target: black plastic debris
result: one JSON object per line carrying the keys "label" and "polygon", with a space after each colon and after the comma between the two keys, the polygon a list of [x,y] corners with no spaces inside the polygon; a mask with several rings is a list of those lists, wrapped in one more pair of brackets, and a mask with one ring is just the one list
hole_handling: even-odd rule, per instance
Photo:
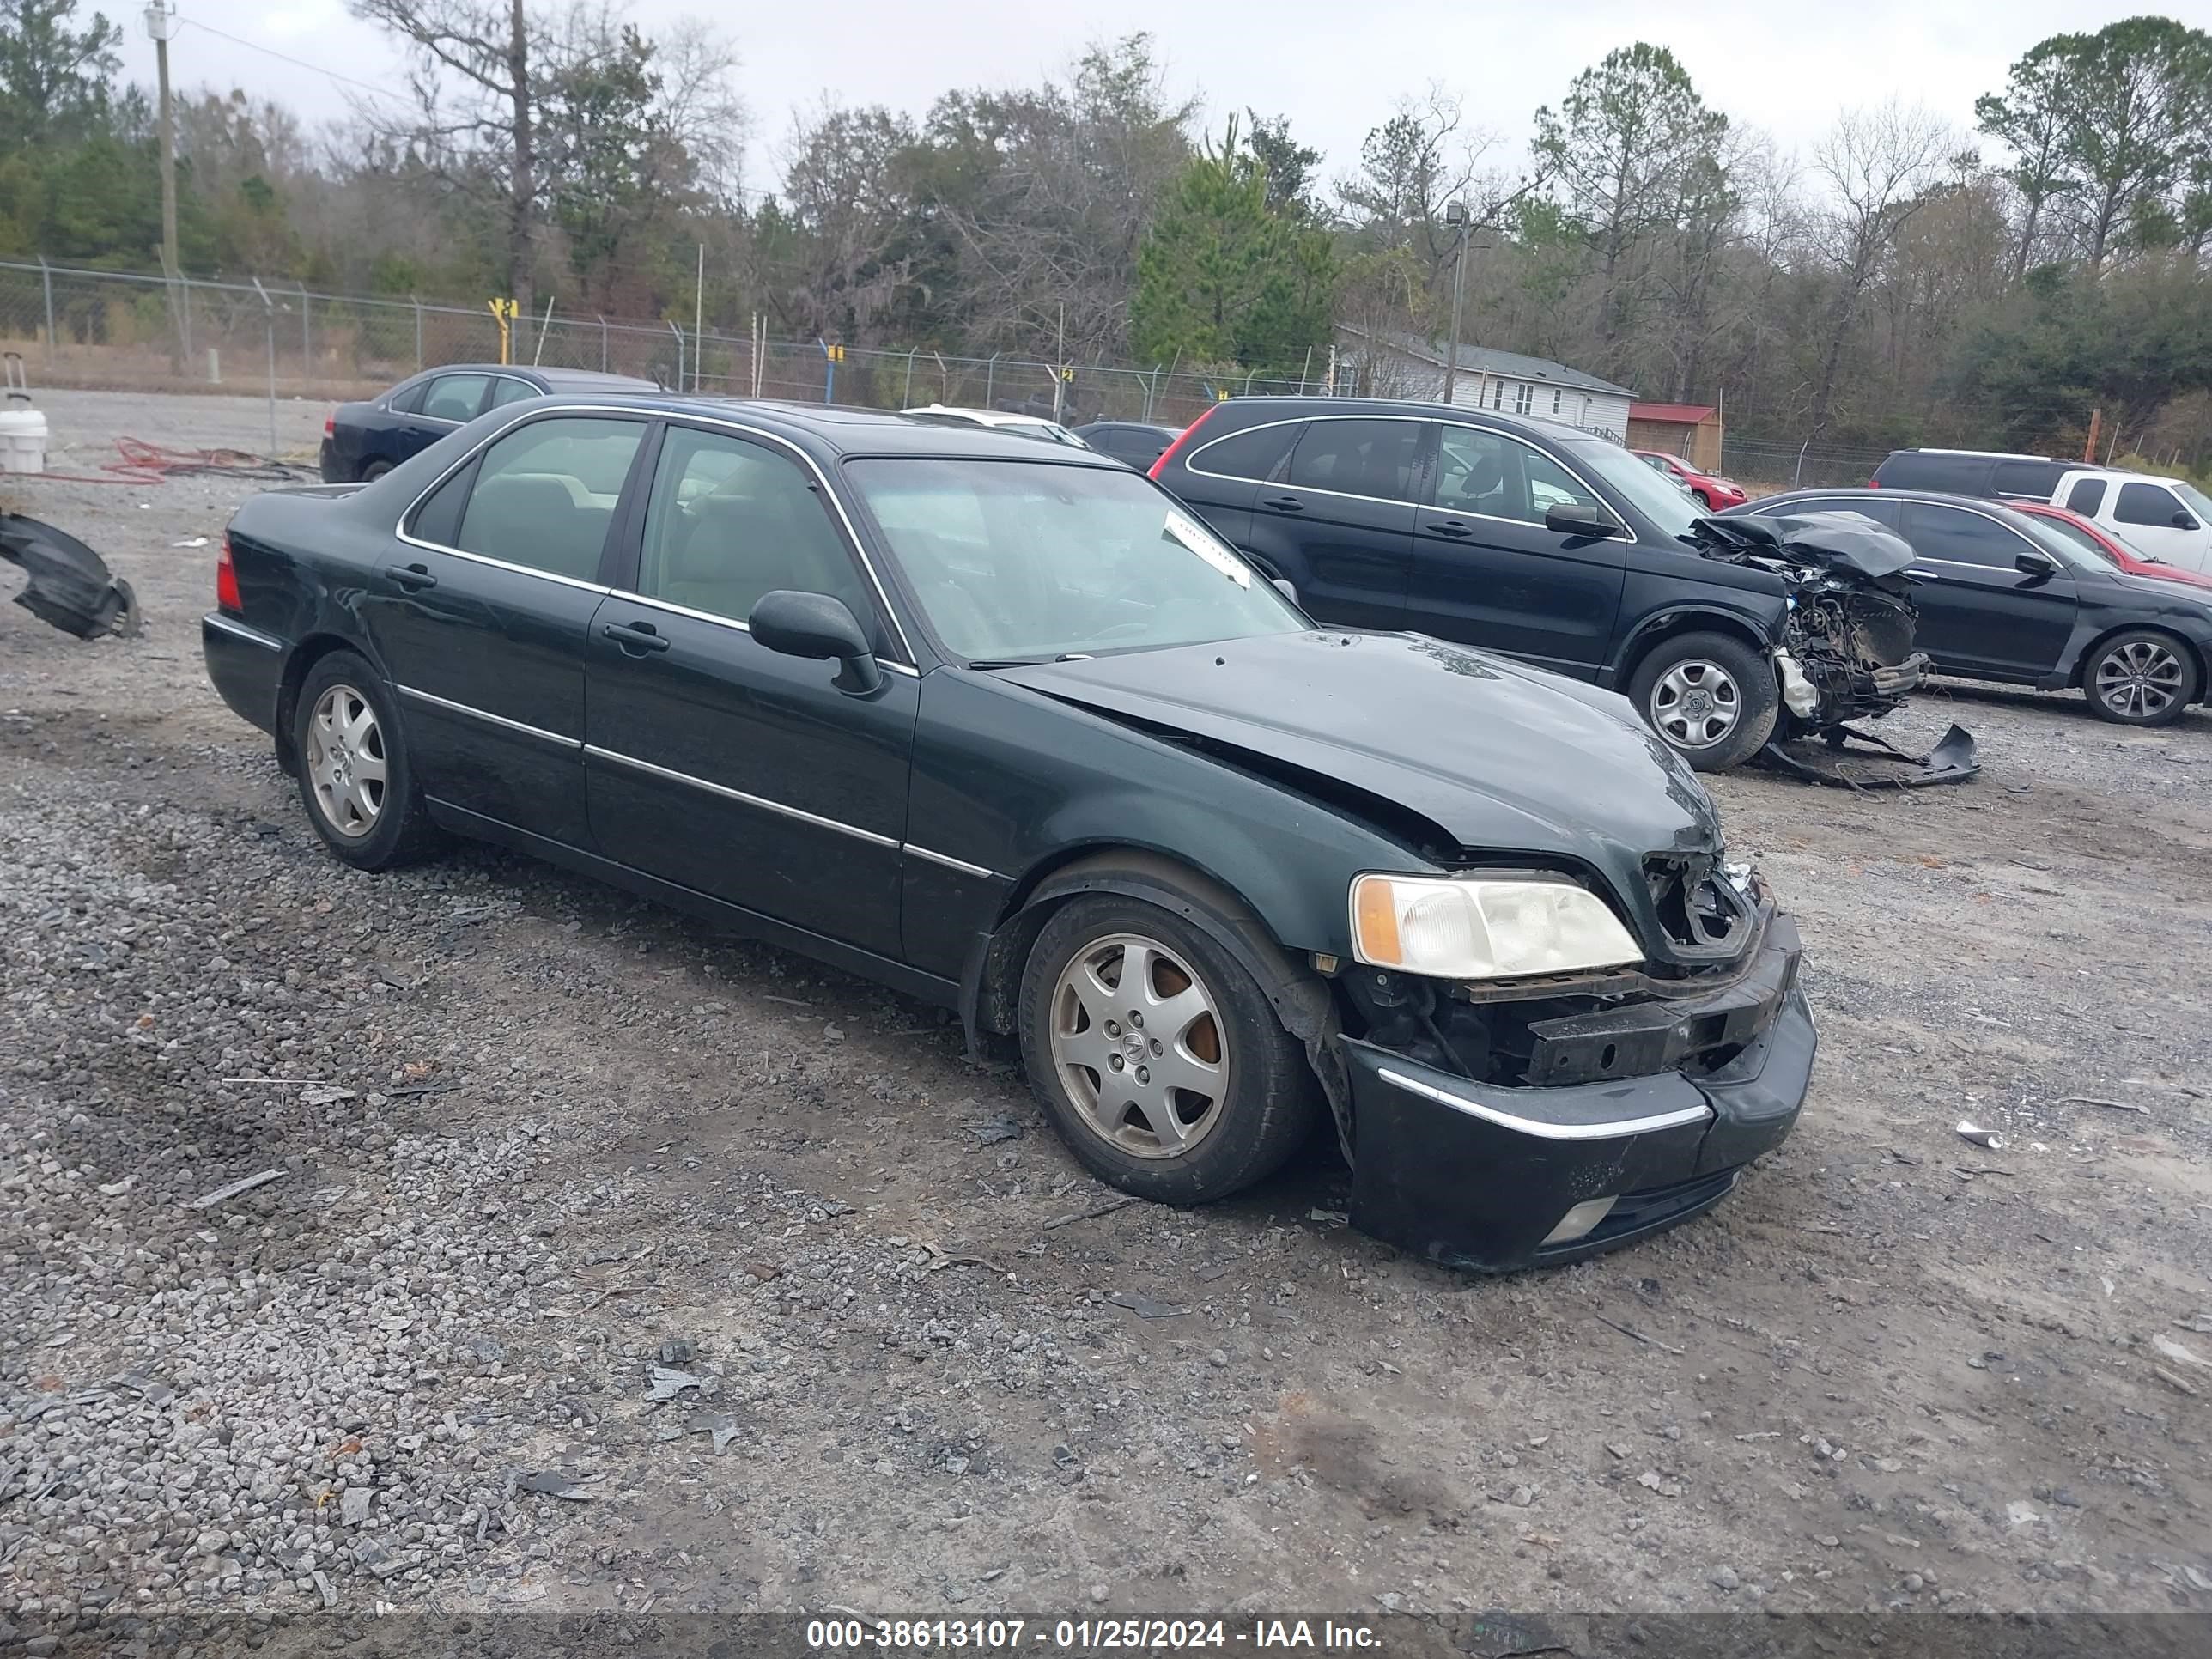
{"label": "black plastic debris", "polygon": [[88,641],[113,634],[129,637],[138,632],[141,614],[129,584],[112,575],[101,558],[82,542],[52,526],[17,514],[0,513],[0,557],[23,568],[30,580],[15,602],[58,629]]}
{"label": "black plastic debris", "polygon": [[1917,769],[1901,773],[1855,773],[1820,767],[1784,749],[1779,741],[1770,741],[1754,758],[1756,762],[1807,782],[1863,792],[1879,789],[1917,787],[1968,781],[1978,774],[1978,748],[1972,735],[1954,722],[1926,756],[1915,756],[1870,734],[1842,726],[1824,734],[1832,750],[1843,750],[1847,742],[1856,742],[1881,753],[1861,757],[1882,762],[1893,761],[1911,765]]}

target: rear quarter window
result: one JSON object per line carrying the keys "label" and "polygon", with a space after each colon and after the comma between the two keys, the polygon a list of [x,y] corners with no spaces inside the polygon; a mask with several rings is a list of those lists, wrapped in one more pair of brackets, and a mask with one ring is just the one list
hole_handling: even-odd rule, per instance
{"label": "rear quarter window", "polygon": [[1237,479],[1265,482],[1273,477],[1286,457],[1301,428],[1301,422],[1286,422],[1250,428],[1204,444],[1189,455],[1188,465],[1192,471]]}

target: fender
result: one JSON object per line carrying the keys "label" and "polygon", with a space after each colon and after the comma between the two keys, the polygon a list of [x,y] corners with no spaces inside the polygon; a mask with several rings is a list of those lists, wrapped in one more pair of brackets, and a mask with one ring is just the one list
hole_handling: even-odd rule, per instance
{"label": "fender", "polygon": [[[1786,606],[1778,596],[1765,604],[1741,607],[1703,599],[1655,606],[1623,634],[1610,660],[1599,671],[1597,684],[1614,690],[1628,678],[1625,670],[1643,654],[1647,643],[1658,635],[1694,631],[1709,625],[1723,631],[1747,635],[1755,649],[1770,653],[1780,642]],[[1768,598],[1764,595],[1747,593],[1747,599]]]}
{"label": "fender", "polygon": [[1068,899],[1085,893],[1108,893],[1157,904],[1206,934],[1253,976],[1288,1031],[1302,1043],[1327,1095],[1348,1158],[1351,1141],[1349,1084],[1334,1043],[1340,1022],[1327,982],[1281,945],[1248,906],[1230,890],[1180,862],[1154,853],[1127,848],[1086,856],[1048,874],[988,933],[976,935],[961,979],[959,1010],[970,1059],[979,1059],[982,1030],[1010,1031],[1029,945],[1054,908]]}

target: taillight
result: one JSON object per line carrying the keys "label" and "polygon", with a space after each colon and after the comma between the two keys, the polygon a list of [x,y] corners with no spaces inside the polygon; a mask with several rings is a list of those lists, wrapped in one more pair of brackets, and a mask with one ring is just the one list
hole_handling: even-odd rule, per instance
{"label": "taillight", "polygon": [[1211,405],[1164,449],[1148,471],[1148,477],[1156,482],[1160,478],[1172,460],[1191,441],[1199,429],[1222,405],[1218,403]]}
{"label": "taillight", "polygon": [[323,434],[328,439],[335,436],[335,411],[326,416]]}
{"label": "taillight", "polygon": [[1866,487],[1872,489],[1881,488],[1878,478],[1870,477]]}
{"label": "taillight", "polygon": [[219,609],[228,611],[242,613],[243,606],[238,586],[229,540],[226,533],[221,544],[216,568],[216,599]]}

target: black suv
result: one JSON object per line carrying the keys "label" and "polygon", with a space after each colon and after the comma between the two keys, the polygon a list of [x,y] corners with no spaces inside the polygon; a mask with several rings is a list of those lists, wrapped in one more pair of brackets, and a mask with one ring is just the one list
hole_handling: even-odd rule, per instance
{"label": "black suv", "polygon": [[2017,454],[1924,448],[1893,451],[1878,466],[1869,482],[1870,487],[1931,491],[1998,500],[2016,499],[2050,503],[2066,473],[2081,469],[2081,463]]}
{"label": "black suv", "polygon": [[[1748,758],[1775,729],[1780,696],[1774,653],[1783,642],[1790,603],[1785,581],[1769,569],[1703,556],[1690,532],[1705,512],[1685,490],[1616,444],[1559,424],[1435,404],[1338,398],[1251,398],[1215,404],[1155,462],[1151,475],[1273,577],[1288,582],[1308,612],[1324,621],[1377,629],[1407,629],[1486,648],[1626,694],[1647,721],[1700,770],[1720,770]],[[1697,706],[1694,726],[1669,717],[1686,698]]]}

